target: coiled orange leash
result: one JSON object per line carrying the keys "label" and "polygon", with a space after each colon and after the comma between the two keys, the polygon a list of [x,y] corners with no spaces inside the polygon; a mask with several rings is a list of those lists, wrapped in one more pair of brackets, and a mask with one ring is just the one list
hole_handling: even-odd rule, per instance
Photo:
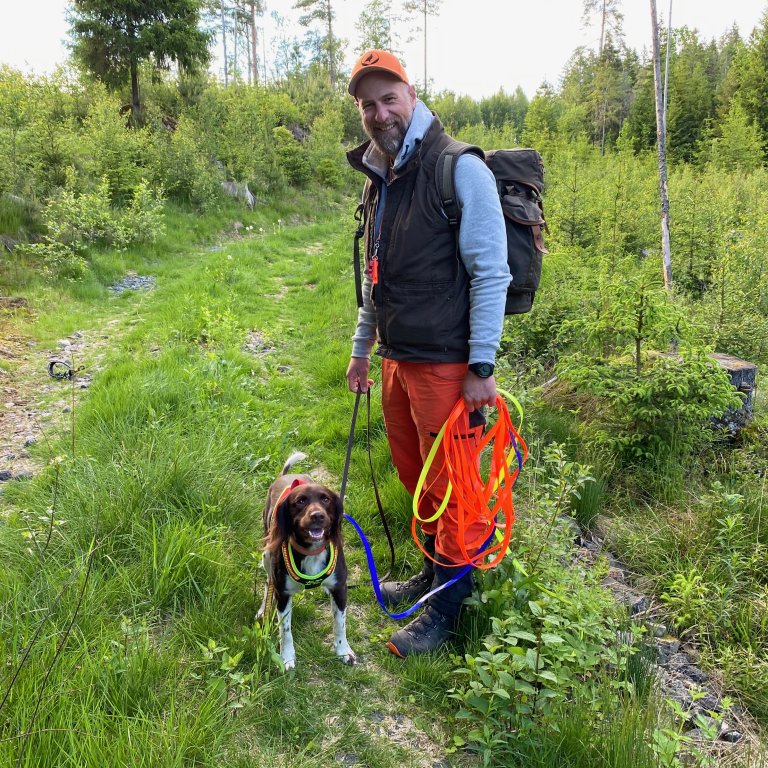
{"label": "coiled orange leash", "polygon": [[[464,558],[463,562],[448,564],[441,562],[442,566],[459,567],[470,565],[479,569],[490,569],[499,563],[507,553],[515,517],[512,488],[528,455],[527,446],[512,422],[505,400],[513,402],[522,420],[522,408],[516,399],[500,389],[496,399],[497,418],[476,443],[466,438],[470,432],[469,417],[463,398],[458,401],[437,436],[423,467],[413,499],[412,536],[424,556],[436,561],[424,548],[419,539],[418,524],[436,520],[445,510],[450,500],[456,504],[458,524],[458,546]],[[419,510],[421,500],[441,475],[447,476],[447,488],[438,509],[431,517],[423,517]],[[428,486],[425,481],[441,445],[443,449],[443,463]],[[489,448],[490,460],[487,477],[483,478],[481,456]],[[468,539],[469,529],[480,530],[480,534]],[[488,543],[492,537],[496,543]],[[515,458],[517,466],[512,468]]]}

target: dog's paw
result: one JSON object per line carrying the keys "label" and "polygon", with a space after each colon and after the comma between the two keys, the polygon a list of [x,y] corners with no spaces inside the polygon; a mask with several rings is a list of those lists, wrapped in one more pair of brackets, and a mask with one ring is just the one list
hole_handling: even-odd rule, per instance
{"label": "dog's paw", "polygon": [[337,657],[345,664],[351,666],[357,664],[357,659],[356,654],[348,647],[344,650],[342,650],[337,653]]}
{"label": "dog's paw", "polygon": [[296,660],[295,656],[287,659],[283,659],[283,666],[285,671],[289,671],[295,669],[296,664]]}

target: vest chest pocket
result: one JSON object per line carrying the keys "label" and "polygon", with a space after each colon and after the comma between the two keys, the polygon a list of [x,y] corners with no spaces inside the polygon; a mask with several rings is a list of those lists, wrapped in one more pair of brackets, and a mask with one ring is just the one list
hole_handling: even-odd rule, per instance
{"label": "vest chest pocket", "polygon": [[382,293],[380,308],[379,330],[382,341],[395,349],[417,349],[426,352],[443,352],[468,343],[468,299],[466,290],[458,292],[455,280],[425,284],[399,283],[386,285]]}

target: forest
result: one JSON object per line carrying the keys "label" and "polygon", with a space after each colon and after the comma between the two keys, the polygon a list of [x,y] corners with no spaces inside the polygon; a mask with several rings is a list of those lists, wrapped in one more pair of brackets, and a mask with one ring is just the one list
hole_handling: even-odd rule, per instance
{"label": "forest", "polygon": [[[425,660],[384,658],[390,622],[378,612],[361,549],[351,530],[345,535],[358,588],[349,636],[365,662],[341,671],[327,651],[326,618],[313,596],[301,600],[294,614],[300,669],[284,674],[269,629],[253,623],[261,586],[258,561],[264,493],[291,449],[305,450],[339,482],[352,402],[344,381],[355,317],[352,240],[361,185],[344,154],[366,138],[347,81],[333,0],[296,0],[303,27],[270,50],[258,38],[261,0],[72,0],[70,61],[51,75],[31,75],[0,63],[0,388],[0,765],[317,766],[335,763],[377,766],[764,766],[768,709],[768,531],[765,523],[768,425],[760,375],[768,359],[768,8],[755,30],[728,29],[711,41],[686,27],[659,29],[659,59],[666,81],[665,180],[661,182],[654,59],[623,44],[621,0],[584,0],[584,13],[600,31],[598,46],[574,50],[558,84],[543,83],[530,98],[517,86],[480,99],[417,83],[418,94],[454,137],[487,149],[532,146],[544,157],[547,256],[532,312],[506,318],[496,378],[520,403],[530,455],[515,488],[517,517],[508,557],[481,576],[463,619],[466,641]],[[387,559],[371,494],[365,440],[396,529],[397,564],[404,574],[417,558],[410,532],[410,505],[390,465],[379,404],[358,438],[348,501],[375,537],[374,554]],[[426,47],[439,0],[408,0],[401,9],[371,0],[362,6],[355,49],[398,48],[393,19],[410,13]],[[658,670],[663,647],[700,673],[700,686]],[[661,187],[668,193],[670,280],[663,267]],[[637,611],[610,594],[620,572],[644,606]],[[757,372],[756,382],[737,388],[723,357]],[[20,402],[36,412],[20,442],[13,442]],[[64,382],[45,375],[47,361],[70,354]],[[139,275],[147,285],[116,291],[121,279]],[[212,57],[223,48],[223,77],[213,76]]]}

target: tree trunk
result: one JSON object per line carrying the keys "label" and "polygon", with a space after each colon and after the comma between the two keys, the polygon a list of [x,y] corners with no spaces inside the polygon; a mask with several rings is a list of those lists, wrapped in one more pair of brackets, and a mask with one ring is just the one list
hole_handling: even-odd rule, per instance
{"label": "tree trunk", "polygon": [[605,42],[605,35],[606,21],[607,9],[606,5],[608,0],[603,0],[603,4],[601,18],[600,40],[599,43],[599,55],[602,56],[602,54]]}
{"label": "tree trunk", "polygon": [[326,8],[328,24],[328,38],[329,60],[329,66],[330,82],[333,89],[335,90],[337,77],[336,72],[335,52],[336,46],[333,31],[332,20],[333,14],[331,0],[327,0],[326,4]]}
{"label": "tree trunk", "polygon": [[225,88],[228,84],[228,70],[226,34],[224,0],[220,0],[220,8],[221,26],[223,49],[224,71],[224,80]]}
{"label": "tree trunk", "polygon": [[134,57],[132,55],[130,65],[131,95],[131,99],[132,121],[135,128],[141,126],[141,109],[138,76],[138,68]]}
{"label": "tree trunk", "polygon": [[659,34],[657,13],[655,0],[650,0],[652,23],[654,75],[657,131],[657,150],[659,173],[661,220],[662,248],[664,283],[666,289],[671,291],[672,283],[671,252],[670,246],[668,180],[666,156],[666,132],[661,75]]}
{"label": "tree trunk", "polygon": [[253,85],[257,86],[259,82],[258,63],[258,50],[257,27],[257,0],[251,0],[250,6],[251,8],[251,25],[252,73]]}

